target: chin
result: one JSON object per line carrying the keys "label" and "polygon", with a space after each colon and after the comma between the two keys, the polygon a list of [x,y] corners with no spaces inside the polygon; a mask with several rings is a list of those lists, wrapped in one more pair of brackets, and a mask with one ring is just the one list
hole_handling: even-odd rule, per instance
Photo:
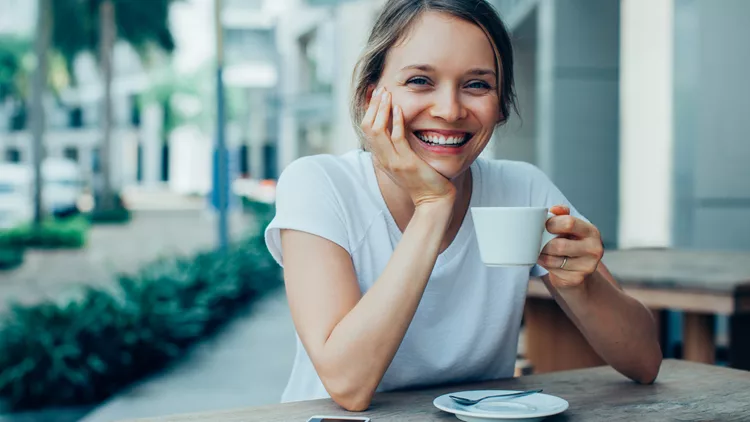
{"label": "chin", "polygon": [[462,164],[462,162],[446,162],[446,160],[425,160],[429,165],[439,173],[445,177],[452,180],[461,175],[464,171]]}

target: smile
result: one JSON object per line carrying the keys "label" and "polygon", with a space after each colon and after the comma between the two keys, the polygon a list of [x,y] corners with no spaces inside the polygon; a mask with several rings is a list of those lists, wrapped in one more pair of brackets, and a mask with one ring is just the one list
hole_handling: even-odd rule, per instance
{"label": "smile", "polygon": [[445,147],[460,147],[466,144],[471,138],[473,134],[466,132],[460,132],[452,131],[448,132],[438,131],[432,131],[426,130],[424,131],[415,131],[414,135],[423,142],[429,145],[433,145]]}

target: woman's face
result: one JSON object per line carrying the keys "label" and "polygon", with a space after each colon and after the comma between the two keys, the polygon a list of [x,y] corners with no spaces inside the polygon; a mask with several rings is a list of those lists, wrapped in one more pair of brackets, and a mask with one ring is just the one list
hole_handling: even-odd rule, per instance
{"label": "woman's face", "polygon": [[497,84],[495,56],[490,42],[482,29],[473,24],[444,13],[429,12],[424,14],[414,26],[404,41],[391,48],[387,56],[383,72],[378,86],[383,86],[392,93],[393,104],[402,106],[408,140],[414,152],[445,177],[453,179],[467,169],[487,145],[495,127],[501,117]]}

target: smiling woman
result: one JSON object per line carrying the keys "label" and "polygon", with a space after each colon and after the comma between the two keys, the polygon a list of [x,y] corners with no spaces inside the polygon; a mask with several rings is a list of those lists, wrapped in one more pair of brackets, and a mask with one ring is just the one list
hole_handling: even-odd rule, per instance
{"label": "smiling woman", "polygon": [[[276,216],[266,230],[266,246],[283,267],[288,300],[299,339],[294,367],[282,401],[291,401],[330,397],[349,411],[366,409],[375,391],[510,377],[513,373],[520,325],[529,276],[541,276],[552,294],[596,350],[612,366],[635,381],[652,382],[662,360],[650,311],[621,291],[601,261],[603,251],[598,230],[583,217],[540,170],[526,163],[479,158],[497,126],[505,122],[515,105],[513,90],[513,56],[508,33],[494,10],[485,0],[387,0],[355,71],[352,116],[364,148],[339,156],[321,155],[301,158],[285,169],[277,185]],[[533,267],[486,267],[481,260],[469,207],[528,207],[548,207],[556,216],[550,219],[546,229],[560,237],[549,242]]]}

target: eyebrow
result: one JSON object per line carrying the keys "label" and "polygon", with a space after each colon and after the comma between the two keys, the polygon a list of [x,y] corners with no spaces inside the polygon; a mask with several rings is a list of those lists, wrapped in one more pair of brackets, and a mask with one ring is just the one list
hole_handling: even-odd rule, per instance
{"label": "eyebrow", "polygon": [[[491,75],[495,76],[496,74],[494,70],[486,68],[472,68],[466,74],[478,76]],[[434,72],[435,68],[433,66],[426,64],[415,64],[406,66],[401,69],[402,71],[407,70],[414,69],[423,71],[428,72]]]}

